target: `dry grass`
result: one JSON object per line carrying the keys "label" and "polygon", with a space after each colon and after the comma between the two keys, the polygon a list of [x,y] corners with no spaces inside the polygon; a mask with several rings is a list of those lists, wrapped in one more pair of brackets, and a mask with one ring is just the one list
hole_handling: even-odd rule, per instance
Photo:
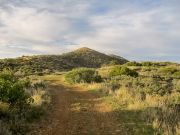
{"label": "dry grass", "polygon": [[[108,102],[105,102],[112,105],[114,111],[118,112],[119,117],[121,118],[121,122],[124,122],[125,127],[129,130],[133,130],[128,132],[134,134],[138,134],[138,135],[143,133],[145,135],[154,134],[154,131],[155,132],[153,128],[157,127],[156,122],[146,123],[146,120],[144,120],[143,115],[147,115],[147,110],[145,109],[152,108],[160,108],[168,103],[179,103],[180,99],[180,95],[178,92],[174,92],[171,94],[162,96],[158,95],[152,95],[146,94],[146,98],[142,100],[141,97],[140,93],[138,93],[138,91],[131,89],[133,88],[121,87],[120,89],[113,91],[109,89],[111,92],[110,96],[105,96],[103,99]],[[94,92],[98,92],[99,90],[103,91],[104,87],[101,83],[89,83],[91,84],[83,83],[79,83],[81,84],[76,84],[72,86],[75,87],[79,87],[83,89],[89,90]],[[69,86],[69,84],[65,82],[63,76],[64,72],[63,74],[58,74],[43,76],[43,78],[47,81],[51,80],[52,81],[57,84],[63,83],[63,85],[68,86]],[[104,67],[100,69],[101,74],[106,75],[104,76],[108,75],[108,71],[110,67]],[[74,104],[72,108],[76,110],[76,111],[79,109],[78,104]],[[177,129],[177,133],[179,133],[179,129]],[[134,123],[130,126],[129,123]],[[133,131],[136,130],[138,131]]]}
{"label": "dry grass", "polygon": [[9,109],[9,104],[1,102],[0,103],[0,112],[7,112]]}
{"label": "dry grass", "polygon": [[44,90],[36,90],[35,92],[34,90],[32,97],[33,101],[31,105],[34,106],[42,106],[44,102],[45,103],[49,103],[48,104],[52,101],[51,100],[50,96],[46,93],[48,92]]}

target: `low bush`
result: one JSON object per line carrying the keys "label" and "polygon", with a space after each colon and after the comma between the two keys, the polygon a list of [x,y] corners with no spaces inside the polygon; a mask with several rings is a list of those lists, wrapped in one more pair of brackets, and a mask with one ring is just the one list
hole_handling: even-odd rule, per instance
{"label": "low bush", "polygon": [[134,61],[130,62],[129,62],[124,65],[131,66],[142,66],[142,64]]}
{"label": "low bush", "polygon": [[99,73],[94,69],[90,68],[76,68],[78,69],[74,69],[66,74],[65,76],[65,80],[70,83],[86,83],[97,82],[101,82],[102,80],[101,76],[97,74]]}
{"label": "low bush", "polygon": [[142,81],[144,84],[143,90],[147,93],[151,95],[157,95],[155,94],[161,95],[161,96],[170,94],[172,91],[173,86],[172,82],[164,81],[166,80],[161,80],[161,78],[145,78],[147,79],[143,79]]}
{"label": "low bush", "polygon": [[[25,135],[30,129],[30,123],[31,121],[39,119],[41,115],[43,115],[44,112],[42,108],[46,106],[44,106],[46,96],[46,92],[42,92],[42,91],[45,87],[44,83],[42,82],[36,82],[32,83],[29,78],[21,78],[15,75],[12,71],[8,70],[4,70],[4,71],[0,73],[0,135]],[[41,101],[41,104],[34,104],[38,102],[33,98],[37,96],[36,91],[41,91],[41,95],[38,96],[41,97],[37,100],[41,100],[39,102]]]}
{"label": "low bush", "polygon": [[115,67],[111,70],[110,75],[111,77],[115,76],[128,75],[126,76],[138,77],[138,73],[137,72],[126,67],[121,66],[117,66]]}
{"label": "low bush", "polygon": [[[119,86],[126,89],[131,90],[142,92],[151,95],[159,95],[164,96],[162,95],[167,95],[175,91],[178,92],[180,87],[179,88],[180,81],[176,80],[178,79],[172,81],[161,78],[145,77],[140,76],[135,78],[136,77],[127,76],[121,75],[123,76],[118,76],[110,77],[112,78],[106,81],[107,85],[112,84],[116,86]],[[112,90],[114,89],[107,87]]]}
{"label": "low bush", "polygon": [[153,62],[142,62],[142,64],[141,62],[142,66],[153,66],[154,65]]}
{"label": "low bush", "polygon": [[167,75],[169,75],[173,74],[178,71],[176,68],[172,67],[164,67],[166,68],[161,68],[160,71],[160,73]]}
{"label": "low bush", "polygon": [[173,73],[173,77],[178,78],[180,78],[180,71],[176,71],[178,72]]}
{"label": "low bush", "polygon": [[22,104],[24,104],[28,103],[28,98],[29,100],[30,96],[26,91],[26,90],[29,86],[29,80],[23,80],[23,79],[21,80],[15,77],[11,71],[5,70],[0,74],[0,101],[3,102],[7,103],[11,105],[18,105],[22,106]]}

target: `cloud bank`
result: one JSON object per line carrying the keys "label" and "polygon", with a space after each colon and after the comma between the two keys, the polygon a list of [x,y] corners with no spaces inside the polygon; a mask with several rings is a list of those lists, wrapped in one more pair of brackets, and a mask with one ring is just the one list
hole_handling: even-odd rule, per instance
{"label": "cloud bank", "polygon": [[70,50],[85,46],[100,51],[107,53],[113,53],[124,57],[131,60],[152,60],[173,61],[180,62],[180,0],[143,0],[145,1],[137,0],[124,0],[118,1],[102,0],[104,1],[96,0],[85,1],[83,0],[17,0],[0,0],[0,57],[15,57],[23,55],[42,54],[58,54]]}

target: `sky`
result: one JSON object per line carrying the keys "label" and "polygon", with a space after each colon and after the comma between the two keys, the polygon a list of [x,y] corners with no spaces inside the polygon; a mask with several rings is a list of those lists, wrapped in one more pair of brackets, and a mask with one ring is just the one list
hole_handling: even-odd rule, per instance
{"label": "sky", "polygon": [[26,55],[49,54],[59,54],[82,47],[88,47],[95,50],[109,54],[115,54],[126,58],[126,59],[138,61],[169,61],[180,62],[180,0],[0,0],[0,58],[15,57]]}

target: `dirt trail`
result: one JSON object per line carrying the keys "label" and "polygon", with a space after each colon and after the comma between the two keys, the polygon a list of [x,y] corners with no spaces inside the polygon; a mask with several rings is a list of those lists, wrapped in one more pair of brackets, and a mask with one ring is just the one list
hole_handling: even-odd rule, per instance
{"label": "dirt trail", "polygon": [[121,125],[118,125],[116,121],[117,120],[113,112],[111,112],[111,107],[105,103],[103,102],[102,98],[95,93],[94,93],[84,90],[78,88],[68,87],[61,85],[58,84],[54,85],[50,85],[49,90],[52,95],[52,101],[53,107],[47,119],[43,121],[38,132],[36,132],[36,134],[41,135],[126,135],[122,132],[121,128]]}

